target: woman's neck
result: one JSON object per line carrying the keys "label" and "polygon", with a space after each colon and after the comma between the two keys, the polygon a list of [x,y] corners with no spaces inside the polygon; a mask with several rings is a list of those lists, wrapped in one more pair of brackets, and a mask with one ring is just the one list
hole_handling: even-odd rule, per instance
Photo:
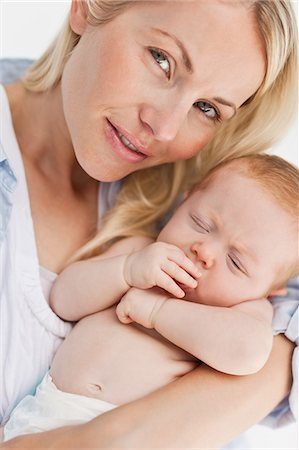
{"label": "woman's neck", "polygon": [[9,101],[12,115],[13,124],[21,152],[25,161],[32,165],[46,177],[50,181],[54,181],[59,180],[59,184],[64,183],[66,187],[76,190],[80,190],[87,184],[94,182],[83,170],[79,165],[75,157],[73,148],[63,112],[60,84],[55,88],[50,91],[41,93],[36,93],[26,90],[21,82],[10,84],[5,86]]}
{"label": "woman's neck", "polygon": [[41,265],[57,273],[65,263],[76,250],[86,243],[96,229],[98,216],[98,183],[86,174],[76,161],[67,128],[64,120],[61,101],[60,89],[58,88],[49,93],[33,93],[25,90],[21,83],[5,86],[7,91],[12,113],[14,127],[23,158],[29,196],[31,214],[33,221],[38,258]]}

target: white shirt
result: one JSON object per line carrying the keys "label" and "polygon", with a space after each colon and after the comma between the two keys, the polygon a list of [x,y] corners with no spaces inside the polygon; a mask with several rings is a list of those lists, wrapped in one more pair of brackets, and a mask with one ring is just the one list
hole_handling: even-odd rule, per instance
{"label": "white shirt", "polygon": [[[13,205],[5,233],[5,238],[0,247],[1,267],[1,359],[1,386],[0,413],[1,423],[6,421],[13,407],[28,393],[34,393],[37,383],[41,381],[51,362],[54,354],[62,339],[67,335],[71,328],[70,324],[61,320],[51,309],[43,293],[40,277],[36,245],[31,214],[27,187],[22,159],[13,128],[7,98],[1,85],[0,98],[1,112],[0,121],[1,125],[0,144],[9,158],[9,174],[13,179],[9,186],[6,206],[1,202],[1,209],[7,206],[10,201]],[[5,180],[2,173],[1,181]]]}

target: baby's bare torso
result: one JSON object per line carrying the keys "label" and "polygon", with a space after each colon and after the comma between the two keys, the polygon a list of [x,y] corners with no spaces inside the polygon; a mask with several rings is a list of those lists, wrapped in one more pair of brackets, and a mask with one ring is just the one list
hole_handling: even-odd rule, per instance
{"label": "baby's bare torso", "polygon": [[119,322],[114,307],[82,319],[75,327],[56,353],[50,372],[55,384],[60,390],[101,399],[111,403],[119,405],[133,400],[145,395],[170,382],[190,371],[198,364],[198,360],[162,337],[155,330],[148,330],[136,324],[125,325]]}

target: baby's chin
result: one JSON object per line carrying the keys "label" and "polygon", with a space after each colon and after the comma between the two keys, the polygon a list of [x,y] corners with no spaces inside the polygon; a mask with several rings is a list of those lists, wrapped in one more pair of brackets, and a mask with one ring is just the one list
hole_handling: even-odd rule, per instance
{"label": "baby's chin", "polygon": [[183,290],[185,291],[185,295],[182,299],[186,301],[188,301],[196,303],[202,303],[201,299],[197,292],[193,289],[191,290]]}
{"label": "baby's chin", "polygon": [[185,291],[186,293],[184,297],[183,296],[183,300],[201,304],[203,305],[212,306],[224,306],[222,303],[222,298],[211,298],[211,296],[206,294],[207,295],[205,295],[197,289],[190,289]]}
{"label": "baby's chin", "polygon": [[200,286],[197,286],[197,288],[191,288],[179,283],[176,283],[184,290],[185,294],[185,296],[181,299],[183,300],[195,303],[197,303],[210,306],[210,305],[217,306],[221,306],[222,297],[220,298],[212,298],[209,292],[209,295],[204,289],[200,289]]}

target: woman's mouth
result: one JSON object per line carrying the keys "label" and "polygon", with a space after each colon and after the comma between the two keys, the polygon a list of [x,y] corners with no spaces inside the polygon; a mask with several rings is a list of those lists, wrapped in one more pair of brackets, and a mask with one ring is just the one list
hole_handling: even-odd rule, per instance
{"label": "woman's mouth", "polygon": [[116,131],[119,137],[123,144],[129,148],[130,149],[136,152],[141,153],[128,139],[117,130]]}
{"label": "woman's mouth", "polygon": [[[113,124],[107,119],[107,123],[106,134],[108,139],[112,146],[112,147],[116,154],[124,160],[129,162],[134,163],[140,162],[144,160],[149,156],[142,151],[143,149],[142,145],[139,145],[134,142],[137,140],[127,134],[125,135],[123,130]],[[142,150],[139,148],[142,147]]]}

